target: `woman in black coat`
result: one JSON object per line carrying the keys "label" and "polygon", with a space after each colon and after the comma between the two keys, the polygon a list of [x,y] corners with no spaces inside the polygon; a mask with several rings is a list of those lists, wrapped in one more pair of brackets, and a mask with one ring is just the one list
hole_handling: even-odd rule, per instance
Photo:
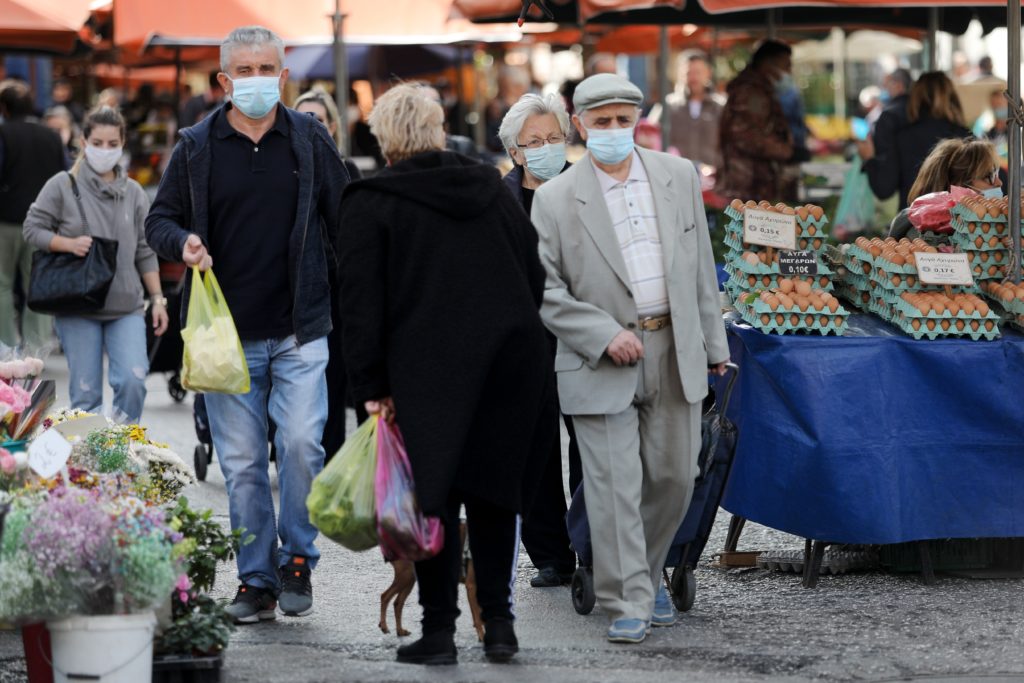
{"label": "woman in black coat", "polygon": [[951,80],[943,72],[929,72],[922,75],[913,85],[907,107],[907,122],[886,141],[870,139],[859,144],[859,148],[873,193],[883,199],[899,191],[899,209],[908,207],[908,196],[923,163],[937,143],[944,139],[968,137],[970,133],[965,124],[961,103]]}
{"label": "woman in black coat", "polygon": [[457,661],[454,638],[461,553],[458,531],[460,505],[464,504],[485,632],[484,653],[496,662],[509,659],[518,649],[512,624],[511,591],[518,544],[518,516],[533,495],[526,472],[537,469],[529,461],[548,453],[555,409],[552,364],[538,310],[543,292],[544,273],[538,257],[536,233],[520,207],[502,186],[498,171],[444,149],[443,111],[414,85],[398,85],[379,99],[369,121],[390,165],[377,176],[351,184],[342,198],[339,244],[343,345],[353,398],[400,425],[412,467],[419,503],[424,513],[443,519],[446,542],[439,556],[415,564],[423,615],[423,638],[398,650],[399,662],[445,664]]}

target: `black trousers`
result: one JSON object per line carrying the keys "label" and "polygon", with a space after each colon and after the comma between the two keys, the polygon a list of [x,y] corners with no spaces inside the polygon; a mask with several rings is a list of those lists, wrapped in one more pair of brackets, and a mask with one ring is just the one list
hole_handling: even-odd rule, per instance
{"label": "black trousers", "polygon": [[440,631],[454,631],[456,620],[460,613],[457,600],[462,558],[462,548],[459,537],[460,507],[463,503],[466,509],[468,536],[477,586],[477,597],[484,622],[496,618],[513,619],[511,608],[513,573],[519,540],[516,513],[496,506],[474,495],[454,492],[450,496],[442,519],[445,534],[444,547],[438,555],[428,560],[414,563],[419,589],[419,601],[423,609],[422,628],[424,634]]}
{"label": "black trousers", "polygon": [[[523,521],[522,540],[532,563],[539,569],[550,567],[562,575],[575,571],[576,557],[571,548],[565,520],[567,511],[562,475],[561,438],[555,438],[544,468],[539,474],[541,479],[532,504]],[[565,416],[564,420],[569,436],[570,490],[574,492],[582,476],[579,450],[576,440],[571,418]]]}

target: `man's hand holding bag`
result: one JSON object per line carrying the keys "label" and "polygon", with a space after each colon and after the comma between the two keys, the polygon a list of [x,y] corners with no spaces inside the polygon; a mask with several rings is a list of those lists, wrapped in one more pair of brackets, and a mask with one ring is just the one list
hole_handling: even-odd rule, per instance
{"label": "man's hand holding bag", "polygon": [[184,387],[197,392],[214,393],[245,394],[250,390],[250,378],[242,345],[225,299],[212,270],[206,271],[205,281],[198,267],[193,267],[191,288],[186,325],[181,333],[184,341],[184,347],[181,382]]}

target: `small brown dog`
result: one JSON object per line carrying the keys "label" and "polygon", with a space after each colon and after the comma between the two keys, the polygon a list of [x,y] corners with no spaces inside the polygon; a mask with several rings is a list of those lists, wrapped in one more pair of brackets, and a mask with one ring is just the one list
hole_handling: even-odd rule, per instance
{"label": "small brown dog", "polygon": [[[401,637],[410,635],[410,632],[402,627],[402,614],[405,602],[411,592],[416,580],[414,569],[414,563],[406,560],[396,560],[391,562],[394,572],[394,578],[391,584],[381,595],[381,613],[379,627],[384,634],[390,633],[387,622],[387,609],[389,604],[393,599],[397,635]],[[460,525],[460,540],[463,551],[463,570],[459,580],[465,584],[474,627],[479,641],[483,641],[484,632],[479,605],[477,601],[475,575],[472,559],[468,549],[466,525],[464,521]]]}

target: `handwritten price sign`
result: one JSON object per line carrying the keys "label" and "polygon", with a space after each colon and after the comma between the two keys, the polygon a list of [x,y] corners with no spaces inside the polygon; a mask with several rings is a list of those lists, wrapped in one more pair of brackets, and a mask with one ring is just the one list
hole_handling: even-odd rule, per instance
{"label": "handwritten price sign", "polygon": [[919,252],[914,255],[920,281],[925,284],[934,285],[973,285],[974,283],[967,254],[963,253],[925,253]]}
{"label": "handwritten price sign", "polygon": [[744,234],[743,241],[748,244],[753,244],[781,249],[792,250],[796,249],[797,242],[796,215],[786,215],[767,211],[752,209],[747,209],[744,213]]}
{"label": "handwritten price sign", "polygon": [[72,451],[72,446],[59,432],[51,428],[33,440],[28,449],[28,463],[30,468],[42,478],[50,478],[57,474],[65,466]]}

